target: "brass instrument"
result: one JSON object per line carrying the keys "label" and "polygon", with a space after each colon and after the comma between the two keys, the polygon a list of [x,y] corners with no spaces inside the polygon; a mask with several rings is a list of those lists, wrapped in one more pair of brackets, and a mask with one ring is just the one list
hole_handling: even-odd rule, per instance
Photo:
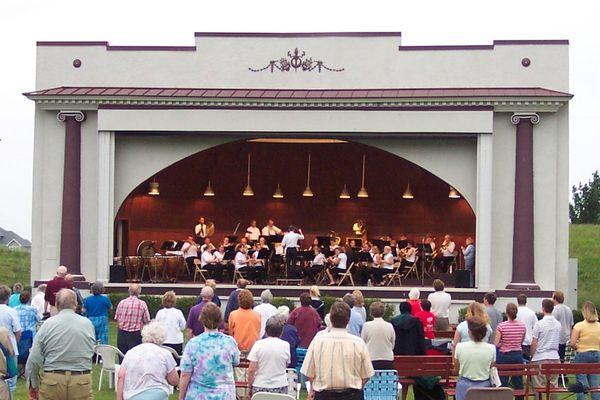
{"label": "brass instrument", "polygon": [[214,222],[210,221],[208,221],[206,225],[206,237],[211,237],[214,235],[215,231],[215,226]]}
{"label": "brass instrument", "polygon": [[431,255],[432,258],[437,258],[444,254],[442,253],[448,248],[449,244],[450,243],[445,243],[447,244],[442,244],[440,247],[435,249]]}
{"label": "brass instrument", "polygon": [[341,237],[333,230],[329,232],[329,237],[332,239],[334,239],[334,244],[337,248],[341,242]]}
{"label": "brass instrument", "polygon": [[353,225],[352,229],[353,231],[356,236],[362,236],[366,231],[364,223],[361,219],[358,219]]}

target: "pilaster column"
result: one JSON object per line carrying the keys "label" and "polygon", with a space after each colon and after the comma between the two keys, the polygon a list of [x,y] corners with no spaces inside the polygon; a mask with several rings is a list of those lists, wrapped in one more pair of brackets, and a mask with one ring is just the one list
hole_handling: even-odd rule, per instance
{"label": "pilaster column", "polygon": [[540,119],[539,115],[534,113],[516,113],[511,116],[511,121],[516,127],[515,189],[513,233],[513,257],[512,280],[506,289],[535,290],[541,288],[535,283],[534,258],[534,186],[533,163],[533,126],[538,124]]}
{"label": "pilaster column", "polygon": [[57,115],[58,121],[65,122],[65,145],[64,158],[63,191],[60,256],[60,264],[66,266],[71,274],[80,275],[81,271],[80,227],[81,223],[80,209],[81,189],[81,124],[85,119],[85,114],[80,111],[60,111]]}

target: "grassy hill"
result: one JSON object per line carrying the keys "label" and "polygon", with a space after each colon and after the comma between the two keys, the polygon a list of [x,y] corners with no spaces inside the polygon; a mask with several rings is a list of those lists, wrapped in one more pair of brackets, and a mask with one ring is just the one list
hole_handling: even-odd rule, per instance
{"label": "grassy hill", "polygon": [[578,299],[580,305],[586,300],[591,301],[598,306],[600,306],[600,276],[600,225],[571,225],[570,230],[570,244],[569,253],[571,258],[578,258],[579,265],[578,284]]}
{"label": "grassy hill", "polygon": [[16,282],[20,282],[28,286],[30,282],[30,253],[17,250],[13,251],[3,247],[0,250],[0,283],[10,286]]}

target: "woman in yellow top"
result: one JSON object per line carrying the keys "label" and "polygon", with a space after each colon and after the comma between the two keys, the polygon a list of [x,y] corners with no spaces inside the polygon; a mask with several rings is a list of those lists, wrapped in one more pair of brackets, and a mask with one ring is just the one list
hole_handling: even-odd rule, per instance
{"label": "woman in yellow top", "polygon": [[[598,321],[598,314],[596,308],[592,302],[586,301],[583,306],[582,311],[584,320],[574,325],[572,332],[570,343],[572,348],[576,349],[575,363],[600,363],[600,324]],[[577,382],[582,384],[585,387],[598,387],[598,375],[576,374]],[[591,392],[592,400],[600,400],[600,392]],[[577,393],[577,400],[584,400],[584,393]]]}

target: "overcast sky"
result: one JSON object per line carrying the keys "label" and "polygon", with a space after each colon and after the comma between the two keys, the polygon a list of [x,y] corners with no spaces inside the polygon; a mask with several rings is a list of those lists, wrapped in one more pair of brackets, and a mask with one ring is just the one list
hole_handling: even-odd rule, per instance
{"label": "overcast sky", "polygon": [[21,92],[34,90],[35,64],[35,42],[39,40],[105,40],[115,45],[194,45],[194,31],[257,31],[292,32],[315,31],[401,31],[403,45],[458,44],[490,44],[495,39],[570,39],[570,90],[575,96],[570,105],[570,184],[588,180],[593,171],[600,168],[600,34],[599,11],[588,6],[596,2],[537,1],[405,1],[254,0],[178,1],[174,0],[152,1],[103,0],[99,1],[50,1],[0,0],[0,71],[0,222],[0,227],[14,231],[29,239],[31,234],[31,210],[34,103],[22,97]]}

